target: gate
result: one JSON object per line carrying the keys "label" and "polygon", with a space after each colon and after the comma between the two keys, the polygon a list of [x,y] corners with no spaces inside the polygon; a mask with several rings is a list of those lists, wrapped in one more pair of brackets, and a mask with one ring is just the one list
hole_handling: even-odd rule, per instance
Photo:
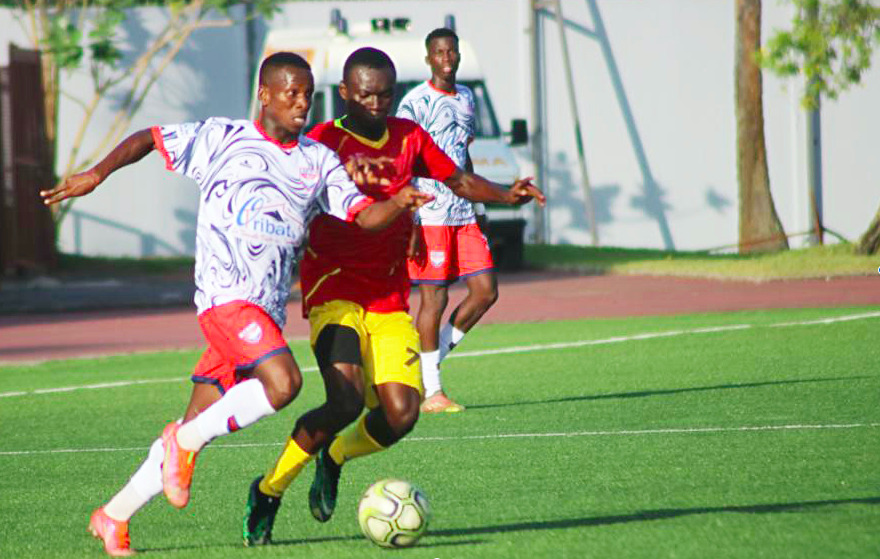
{"label": "gate", "polygon": [[55,249],[55,230],[51,212],[41,201],[38,191],[53,186],[54,178],[49,146],[46,139],[40,55],[38,51],[22,49],[10,44],[9,67],[0,68],[0,274],[11,275],[47,271],[55,266],[57,257]]}

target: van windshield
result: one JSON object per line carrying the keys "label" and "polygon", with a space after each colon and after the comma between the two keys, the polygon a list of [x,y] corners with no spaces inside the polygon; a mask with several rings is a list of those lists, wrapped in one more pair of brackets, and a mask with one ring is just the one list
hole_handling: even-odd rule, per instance
{"label": "van windshield", "polygon": [[[475,138],[500,138],[500,131],[489,96],[483,81],[479,80],[469,81],[464,79],[460,83],[468,87],[474,92],[475,100]],[[391,114],[396,114],[398,104],[405,94],[422,81],[408,81],[396,83],[395,101]],[[344,113],[344,104],[336,88],[333,88],[333,118],[340,118]],[[317,114],[313,103],[312,115]]]}

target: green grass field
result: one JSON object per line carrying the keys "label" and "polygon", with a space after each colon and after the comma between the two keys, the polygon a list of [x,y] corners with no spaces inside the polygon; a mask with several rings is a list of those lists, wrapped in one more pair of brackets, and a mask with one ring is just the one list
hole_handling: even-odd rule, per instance
{"label": "green grass field", "polygon": [[[352,462],[344,468],[338,512],[328,524],[317,524],[307,512],[306,494],[313,470],[309,467],[286,495],[275,530],[276,546],[246,550],[240,544],[240,525],[248,483],[272,463],[298,413],[319,402],[324,392],[304,344],[294,343],[294,351],[307,371],[304,392],[290,408],[252,428],[214,442],[199,458],[190,507],[180,512],[158,497],[132,521],[132,545],[149,558],[325,557],[330,558],[536,558],[879,557],[880,548],[880,345],[877,341],[880,306],[843,309],[794,310],[479,326],[443,366],[449,392],[469,407],[463,414],[423,417],[410,437],[388,452]],[[178,416],[189,396],[188,371],[198,358],[197,352],[171,352],[0,367],[0,557],[103,557],[99,543],[86,534],[88,515],[126,481],[166,422]],[[356,520],[356,500],[369,483],[386,476],[404,477],[423,487],[435,511],[429,534],[413,549],[392,552],[373,546],[360,535]]]}

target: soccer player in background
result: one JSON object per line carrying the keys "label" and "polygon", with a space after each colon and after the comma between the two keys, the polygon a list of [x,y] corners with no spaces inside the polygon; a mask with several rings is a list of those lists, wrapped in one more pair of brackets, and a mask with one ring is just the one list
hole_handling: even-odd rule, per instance
{"label": "soccer player in background", "polygon": [[[422,413],[460,412],[465,408],[449,398],[442,387],[440,363],[497,300],[498,293],[492,258],[486,238],[478,224],[474,204],[469,200],[458,195],[441,182],[419,178],[416,183],[420,190],[434,194],[434,201],[421,207],[416,216],[416,233],[421,236],[425,245],[423,254],[409,260],[408,267],[411,283],[419,286],[421,303],[415,320],[422,344],[422,373],[426,399],[421,406]],[[425,40],[427,55],[425,59],[431,71],[431,78],[409,91],[399,104],[397,116],[415,121],[428,131],[435,142],[460,168],[473,169],[468,149],[475,136],[475,104],[473,91],[455,81],[460,61],[459,40],[455,32],[447,28],[438,28],[429,33]],[[441,328],[443,314],[448,304],[448,286],[463,278],[467,287],[467,295],[452,312]]]}
{"label": "soccer player in background", "polygon": [[[328,521],[335,510],[341,468],[347,461],[386,449],[406,435],[417,422],[422,393],[418,335],[407,312],[410,287],[406,265],[414,217],[402,214],[391,226],[376,234],[366,233],[335,217],[321,214],[309,226],[309,241],[300,269],[303,309],[311,325],[310,339],[326,389],[325,403],[299,417],[274,467],[251,484],[243,526],[244,545],[268,544],[283,493],[310,460],[317,456],[315,476],[309,492],[309,508],[317,521]],[[414,122],[389,116],[397,75],[390,57],[378,49],[368,47],[355,50],[345,62],[339,91],[347,109],[344,117],[317,125],[308,135],[335,150],[343,162],[358,156],[384,162],[377,184],[364,184],[353,174],[362,192],[378,200],[392,195],[418,175],[442,181],[457,194],[473,200],[518,205],[535,198],[543,203],[543,194],[527,179],[516,182],[508,189],[461,169],[432,141],[429,134]]]}
{"label": "soccer player in background", "polygon": [[[211,118],[199,122],[155,127],[139,131],[124,140],[92,169],[69,178],[60,187],[40,192],[47,205],[90,193],[117,169],[138,161],[154,149],[161,153],[168,169],[196,180],[200,193],[196,239],[195,296],[199,322],[209,346],[194,369],[192,393],[181,422],[170,422],[152,445],[146,459],[119,493],[92,514],[89,528],[111,556],[130,556],[129,519],[162,490],[173,506],[183,508],[187,503],[196,454],[211,440],[247,426],[289,404],[301,389],[301,372],[282,334],[293,268],[310,218],[320,210],[353,227],[383,228],[430,198],[407,186],[380,203],[359,191],[334,153],[321,143],[300,136],[311,102],[314,86],[310,67],[304,59],[293,53],[276,53],[261,64],[259,94],[261,110],[257,121]],[[352,161],[349,169],[361,176],[369,173],[369,166],[355,169],[360,162]]]}

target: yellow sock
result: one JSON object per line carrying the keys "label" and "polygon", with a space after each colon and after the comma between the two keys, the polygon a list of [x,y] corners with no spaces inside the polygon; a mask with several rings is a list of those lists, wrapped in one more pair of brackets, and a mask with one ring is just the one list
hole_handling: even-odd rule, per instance
{"label": "yellow sock", "polygon": [[329,448],[329,454],[337,464],[342,465],[348,460],[358,457],[374,453],[385,449],[366,431],[366,414],[361,416],[355,427],[348,430],[344,433],[334,439]]}
{"label": "yellow sock", "polygon": [[273,468],[264,476],[259,485],[260,491],[273,497],[280,498],[284,492],[304,467],[313,457],[302,449],[292,438],[288,437],[285,447]]}

